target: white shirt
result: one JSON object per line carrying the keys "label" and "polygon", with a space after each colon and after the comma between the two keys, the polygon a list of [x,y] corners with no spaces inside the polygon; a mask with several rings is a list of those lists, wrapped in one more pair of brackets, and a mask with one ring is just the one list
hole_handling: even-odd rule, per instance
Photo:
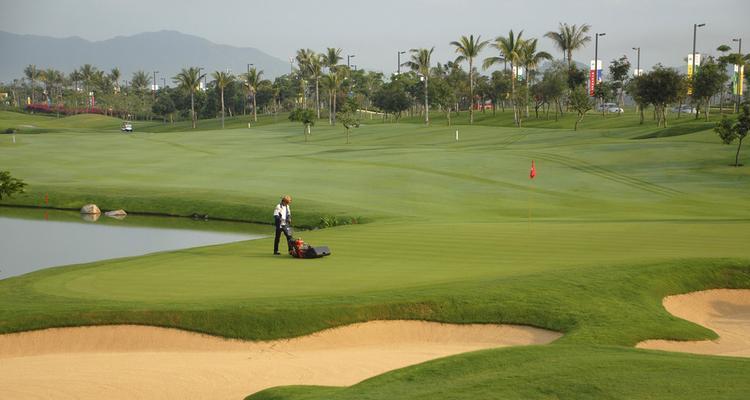
{"label": "white shirt", "polygon": [[277,215],[281,217],[281,226],[285,226],[287,223],[288,218],[289,220],[290,210],[289,205],[282,205],[280,202],[276,207],[274,211],[274,216],[278,216]]}

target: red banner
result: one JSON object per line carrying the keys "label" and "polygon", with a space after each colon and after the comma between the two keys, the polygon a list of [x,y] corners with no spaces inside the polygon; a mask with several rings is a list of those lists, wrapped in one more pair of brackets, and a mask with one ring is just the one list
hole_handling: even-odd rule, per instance
{"label": "red banner", "polygon": [[590,96],[594,96],[595,94],[596,74],[597,70],[590,70],[589,85],[589,92]]}

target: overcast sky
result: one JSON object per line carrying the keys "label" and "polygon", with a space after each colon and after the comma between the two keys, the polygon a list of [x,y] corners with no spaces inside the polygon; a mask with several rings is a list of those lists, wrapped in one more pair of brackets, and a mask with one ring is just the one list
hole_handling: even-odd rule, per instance
{"label": "overcast sky", "polygon": [[[327,47],[342,47],[345,54],[355,54],[352,64],[389,73],[396,69],[397,50],[435,46],[434,60],[443,62],[456,57],[449,42],[472,33],[488,39],[523,29],[524,35],[540,38],[541,48],[560,58],[560,52],[554,49],[550,40],[542,37],[547,31],[556,30],[560,22],[592,25],[591,33],[604,31],[607,36],[600,38],[599,55],[605,63],[626,54],[635,65],[635,52],[631,48],[641,46],[641,68],[649,68],[658,62],[670,66],[679,66],[692,48],[693,23],[707,23],[698,30],[697,51],[713,53],[719,44],[736,45],[731,38],[744,37],[746,49],[750,49],[750,0],[614,0],[520,1],[394,0],[264,1],[242,0],[205,1],[187,0],[173,1],[139,0],[0,0],[0,29],[14,33],[62,37],[77,36],[90,40],[102,40],[116,36],[168,29],[203,37],[215,43],[256,48],[286,61],[299,47],[322,51]],[[594,56],[594,41],[584,49],[574,54],[574,59],[586,63]],[[495,55],[487,49],[480,57]]]}

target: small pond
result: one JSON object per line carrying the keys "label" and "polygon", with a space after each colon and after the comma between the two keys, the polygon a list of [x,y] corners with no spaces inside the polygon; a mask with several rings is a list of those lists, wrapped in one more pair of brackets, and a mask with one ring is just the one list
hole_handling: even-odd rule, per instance
{"label": "small pond", "polygon": [[95,221],[90,218],[83,218],[78,212],[0,207],[0,279],[11,277],[54,266],[83,263],[112,258],[141,255],[150,253],[263,238],[273,231],[272,227],[256,224],[194,220],[187,218],[163,217],[129,215],[120,221],[103,215]]}

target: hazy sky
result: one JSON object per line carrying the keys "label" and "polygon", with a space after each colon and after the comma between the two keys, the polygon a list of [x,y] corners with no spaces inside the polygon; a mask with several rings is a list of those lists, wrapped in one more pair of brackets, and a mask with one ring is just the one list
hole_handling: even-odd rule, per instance
{"label": "hazy sky", "polygon": [[[680,65],[692,48],[693,23],[707,23],[698,32],[697,51],[713,53],[721,43],[733,45],[732,38],[743,37],[746,49],[750,50],[750,0],[681,1],[639,0],[494,1],[400,0],[261,1],[245,0],[200,1],[88,0],[0,0],[0,29],[14,33],[46,35],[56,37],[78,36],[91,40],[104,40],[115,36],[167,29],[200,36],[216,43],[257,48],[286,61],[299,47],[322,51],[327,47],[342,47],[345,54],[356,54],[352,62],[362,68],[393,72],[396,68],[397,51],[418,47],[435,47],[434,60],[443,62],[455,57],[449,42],[471,33],[490,39],[507,34],[509,29],[524,30],[524,35],[539,37],[541,48],[560,58],[560,54],[542,34],[555,29],[561,21],[573,24],[589,23],[592,27],[591,32],[606,32],[599,45],[600,58],[606,62],[626,54],[635,65],[635,52],[631,48],[641,46],[641,68],[649,68],[658,62],[671,66]],[[593,58],[593,42],[573,58],[586,63]],[[486,49],[481,57],[495,55]]]}

